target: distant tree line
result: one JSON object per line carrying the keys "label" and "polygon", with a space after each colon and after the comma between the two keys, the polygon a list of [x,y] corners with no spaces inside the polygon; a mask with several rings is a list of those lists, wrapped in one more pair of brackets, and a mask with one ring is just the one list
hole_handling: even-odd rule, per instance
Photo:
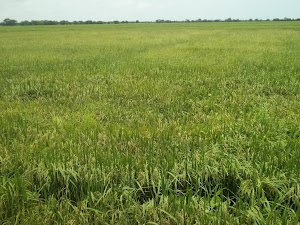
{"label": "distant tree line", "polygon": [[[14,26],[18,25],[22,26],[39,25],[63,25],[84,24],[122,24],[135,23],[139,23],[141,22],[139,20],[133,21],[117,21],[119,20],[111,21],[94,21],[90,20],[84,21],[71,21],[63,20],[59,21],[51,20],[33,20],[29,21],[27,20],[19,22],[16,20],[7,18],[0,23],[0,25],[5,26]],[[211,19],[183,20],[185,21],[167,20],[159,19],[153,22],[154,21],[144,21],[140,23],[180,23],[186,22],[184,23],[199,22],[243,22],[264,21],[271,21],[272,20],[271,19],[258,19],[259,18],[245,20],[228,18],[224,20],[218,19],[211,20]],[[276,18],[272,19],[273,22],[274,21],[300,21],[300,18],[295,19],[293,18],[288,18],[286,17],[282,19],[278,18]]]}

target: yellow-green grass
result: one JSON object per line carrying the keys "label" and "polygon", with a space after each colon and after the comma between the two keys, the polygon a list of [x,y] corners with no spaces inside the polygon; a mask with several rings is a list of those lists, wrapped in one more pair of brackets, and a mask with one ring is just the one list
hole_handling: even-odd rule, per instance
{"label": "yellow-green grass", "polygon": [[0,27],[0,222],[6,224],[221,224],[299,224],[300,208],[300,22],[251,22],[245,23],[206,23],[52,26],[12,27]]}

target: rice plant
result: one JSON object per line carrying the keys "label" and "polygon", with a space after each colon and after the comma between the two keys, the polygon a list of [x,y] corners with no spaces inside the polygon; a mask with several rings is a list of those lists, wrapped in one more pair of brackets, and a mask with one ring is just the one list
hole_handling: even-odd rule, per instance
{"label": "rice plant", "polygon": [[0,27],[0,224],[300,224],[300,63],[300,24],[296,22],[254,22],[250,23],[192,23],[172,24],[80,25],[64,26]]}

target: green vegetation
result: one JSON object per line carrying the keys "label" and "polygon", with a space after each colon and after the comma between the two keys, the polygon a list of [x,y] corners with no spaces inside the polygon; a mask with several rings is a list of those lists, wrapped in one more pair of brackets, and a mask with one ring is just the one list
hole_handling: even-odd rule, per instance
{"label": "green vegetation", "polygon": [[0,224],[7,224],[299,224],[300,214],[300,42],[300,24],[296,22],[254,22],[248,23],[129,24],[125,25],[110,25],[10,27],[0,27]]}
{"label": "green vegetation", "polygon": [[[6,18],[3,22],[0,22],[0,25],[5,26],[13,26],[18,25],[22,26],[47,25],[68,25],[89,24],[121,24],[136,23],[140,23],[140,21],[139,20],[133,21],[120,21],[116,20],[112,21],[94,21],[90,20],[82,21],[71,21],[63,20],[59,21],[51,20],[33,20],[29,21],[27,20],[19,22],[13,19]],[[254,22],[252,21],[259,22],[257,21],[262,22],[270,21],[270,19],[264,19],[266,20],[256,18],[255,20],[251,19],[245,20],[228,18],[223,20],[219,19],[206,19],[188,20],[188,19],[183,21],[165,20],[160,19],[156,20],[155,23],[188,23],[193,22],[193,23],[197,22]],[[279,18],[274,18],[273,21],[300,21],[300,18],[288,18],[286,17],[281,19]],[[154,22],[155,21],[143,21],[143,23],[154,23]]]}

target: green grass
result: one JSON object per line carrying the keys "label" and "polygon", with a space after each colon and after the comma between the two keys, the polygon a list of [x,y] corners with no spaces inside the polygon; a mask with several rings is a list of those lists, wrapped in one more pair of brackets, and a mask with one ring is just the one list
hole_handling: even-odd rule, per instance
{"label": "green grass", "polygon": [[262,22],[258,23],[219,23],[151,24],[66,26],[0,27],[0,224],[276,224],[300,224],[300,214],[300,22]]}

